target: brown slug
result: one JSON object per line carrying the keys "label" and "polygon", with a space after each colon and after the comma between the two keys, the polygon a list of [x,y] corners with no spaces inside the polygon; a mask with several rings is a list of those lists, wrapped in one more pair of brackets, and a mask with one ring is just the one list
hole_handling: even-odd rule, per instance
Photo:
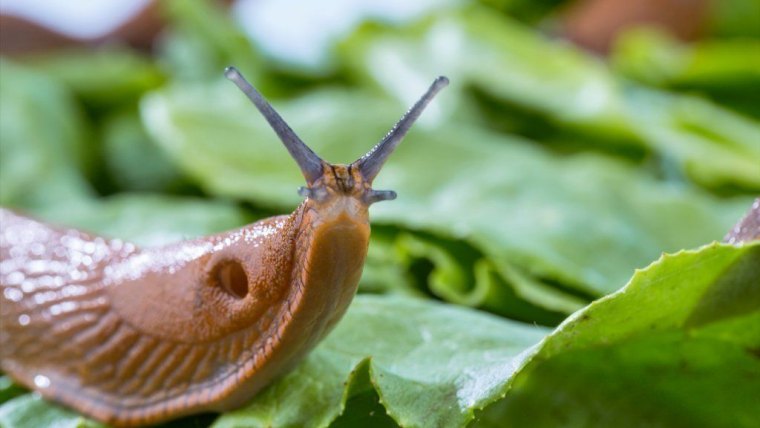
{"label": "brown slug", "polygon": [[342,317],[355,293],[367,251],[369,235],[368,206],[374,202],[396,198],[395,192],[372,190],[371,184],[386,160],[436,93],[448,83],[446,77],[438,77],[425,94],[371,151],[350,165],[328,164],[307,147],[262,96],[231,66],[224,74],[244,92],[270,124],[301,169],[308,185],[298,191],[306,199],[292,214],[265,219],[236,230],[155,248],[139,248],[122,240],[99,237],[77,230],[54,227],[7,210],[0,210],[0,360],[2,370],[19,383],[99,421],[122,426],[151,424],[193,413],[233,409],[245,403],[276,377],[296,365]]}

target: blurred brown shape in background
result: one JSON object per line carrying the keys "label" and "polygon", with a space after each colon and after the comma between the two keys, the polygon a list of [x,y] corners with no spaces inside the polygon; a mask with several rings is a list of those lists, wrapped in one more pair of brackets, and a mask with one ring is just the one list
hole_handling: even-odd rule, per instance
{"label": "blurred brown shape in background", "polygon": [[[604,54],[610,50],[618,33],[630,27],[641,25],[653,25],[665,30],[681,40],[695,40],[703,34],[710,14],[710,0],[578,0],[570,4],[561,16],[561,34],[571,41],[592,51]],[[0,54],[15,56],[30,53],[38,53],[78,45],[95,46],[116,41],[125,43],[142,50],[150,50],[153,41],[164,25],[160,3],[153,1],[119,26],[101,37],[89,39],[72,38],[23,18],[0,13]],[[222,0],[222,4],[229,6],[232,1]]]}
{"label": "blurred brown shape in background", "polygon": [[41,53],[53,50],[80,45],[95,46],[116,42],[125,43],[139,49],[149,50],[155,37],[160,31],[164,23],[161,14],[160,5],[155,0],[106,34],[96,38],[83,39],[75,38],[57,32],[21,17],[5,14],[0,14],[0,54],[16,56],[27,54]]}
{"label": "blurred brown shape in background", "polygon": [[607,53],[612,46],[618,33],[628,28],[641,25],[656,26],[685,41],[698,39],[704,32],[710,11],[709,0],[580,0],[573,3],[567,10],[562,19],[562,35],[577,44],[598,53]]}

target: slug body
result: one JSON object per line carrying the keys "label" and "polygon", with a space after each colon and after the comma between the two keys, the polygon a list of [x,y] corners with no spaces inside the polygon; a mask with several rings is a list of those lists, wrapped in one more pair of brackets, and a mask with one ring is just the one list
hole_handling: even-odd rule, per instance
{"label": "slug body", "polygon": [[3,370],[28,387],[101,420],[130,423],[151,422],[165,415],[177,416],[187,411],[220,410],[237,407],[316,344],[345,311],[357,287],[370,235],[366,209],[345,197],[326,209],[307,199],[291,216],[271,218],[232,232],[158,248],[141,250],[127,243],[91,236],[75,230],[58,230],[4,210],[0,216],[3,225],[1,254],[3,290],[1,352]]}
{"label": "slug body", "polygon": [[71,229],[53,227],[7,210],[0,210],[0,359],[1,369],[22,384],[100,421],[125,426],[150,424],[193,413],[232,409],[245,403],[272,380],[298,363],[341,318],[355,293],[365,259],[370,233],[368,210],[370,203],[395,197],[393,192],[372,190],[371,183],[381,166],[435,93],[447,83],[441,77],[372,151],[351,165],[333,165],[321,160],[301,141],[269,105],[233,68],[226,75],[243,89],[273,127],[302,170],[308,185],[299,192],[307,198],[291,215],[266,219],[233,231],[145,250],[117,239],[107,239]]}

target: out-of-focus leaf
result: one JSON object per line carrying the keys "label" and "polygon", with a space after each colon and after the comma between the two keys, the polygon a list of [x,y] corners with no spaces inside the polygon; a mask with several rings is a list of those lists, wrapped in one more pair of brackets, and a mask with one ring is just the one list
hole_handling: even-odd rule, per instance
{"label": "out-of-focus leaf", "polygon": [[[546,120],[567,126],[580,127],[604,135],[617,137],[609,143],[624,142],[635,135],[627,122],[624,103],[620,95],[620,85],[610,73],[603,62],[565,43],[553,42],[539,35],[532,29],[508,18],[482,9],[473,8],[466,11],[443,12],[405,27],[365,26],[339,46],[342,58],[357,79],[380,88],[386,93],[409,104],[419,95],[410,88],[422,86],[435,76],[442,74],[449,77],[453,91],[461,92],[461,88],[473,86],[497,100],[545,115]],[[464,101],[464,97],[449,98],[448,103]],[[444,111],[450,114],[460,113],[450,108]]]}
{"label": "out-of-focus leaf", "polygon": [[665,93],[641,88],[631,88],[628,92],[631,119],[637,124],[639,134],[646,139],[663,145],[661,159],[666,164],[680,165],[680,171],[690,177],[699,177],[699,183],[714,188],[729,187],[760,188],[760,122],[745,118],[699,98],[683,96],[676,97]]}
{"label": "out-of-focus leaf", "polygon": [[478,2],[491,6],[508,15],[523,22],[536,23],[546,18],[548,14],[563,4],[570,3],[570,0],[481,0]]}
{"label": "out-of-focus leaf", "polygon": [[[720,238],[745,208],[748,201],[742,200],[739,204],[717,200],[696,191],[657,182],[623,164],[598,156],[586,155],[558,158],[514,140],[468,129],[463,125],[428,133],[419,133],[401,146],[385,172],[383,187],[398,189],[402,195],[396,203],[378,204],[373,213],[378,220],[468,241],[485,254],[505,279],[510,277],[506,272],[516,265],[521,271],[542,280],[557,282],[590,295],[604,295],[622,286],[633,269],[645,265],[661,252],[693,247]],[[434,146],[436,157],[428,154]],[[546,302],[545,297],[531,300]]]}
{"label": "out-of-focus leaf", "polygon": [[168,0],[160,3],[169,25],[169,30],[159,45],[159,58],[175,78],[186,80],[203,80],[219,77],[225,67],[233,65],[252,78],[260,75],[262,64],[257,52],[220,2],[209,0],[202,0],[189,2],[180,0]]}
{"label": "out-of-focus leaf", "polygon": [[663,86],[668,85],[695,87],[728,86],[749,88],[760,83],[760,41],[752,39],[724,40],[709,40],[692,44],[684,44],[662,32],[646,28],[627,32],[617,39],[613,60],[616,71],[646,83]]}
{"label": "out-of-focus leaf", "polygon": [[394,253],[397,258],[393,261],[386,261],[386,265],[395,266],[400,265],[408,276],[424,276],[411,279],[420,282],[415,289],[429,287],[432,294],[446,301],[467,306],[480,308],[515,319],[555,326],[569,313],[581,308],[587,303],[581,298],[557,290],[528,275],[515,266],[507,262],[499,263],[499,269],[489,260],[485,259],[478,250],[468,247],[460,249],[452,248],[451,242],[438,239],[425,238],[414,234],[403,233],[394,240]]}
{"label": "out-of-focus leaf", "polygon": [[[557,283],[592,296],[607,294],[623,285],[631,272],[664,252],[693,247],[722,237],[750,202],[746,201],[720,201],[695,190],[658,182],[624,164],[597,155],[553,156],[518,139],[501,136],[460,123],[439,124],[432,129],[423,121],[398,148],[377,179],[374,187],[397,189],[400,199],[371,207],[375,222],[428,232],[443,238],[465,241],[479,250],[506,282],[512,269],[535,279]],[[293,190],[303,183],[299,171],[268,126],[240,94],[228,85],[195,91],[188,87],[154,94],[144,101],[142,111],[147,129],[181,167],[212,193],[248,199],[257,203],[290,209],[300,200]],[[325,159],[335,162],[355,160],[382,135],[404,107],[392,108],[392,103],[359,94],[326,91],[277,106],[299,134]],[[529,285],[521,293],[533,303],[545,306],[547,294]]]}
{"label": "out-of-focus leaf", "polygon": [[627,32],[617,40],[612,59],[615,70],[625,76],[649,85],[705,94],[720,103],[750,114],[760,118],[760,111],[754,93],[760,85],[760,41],[754,39],[708,40],[690,44],[684,44],[661,32],[650,29],[637,29]]}
{"label": "out-of-focus leaf", "polygon": [[[388,93],[402,99],[415,96],[408,88],[408,82],[419,84],[438,74],[447,74],[455,86],[473,86],[504,104],[543,115],[546,123],[596,136],[593,143],[614,147],[623,144],[638,144],[679,167],[683,174],[696,182],[709,187],[737,187],[760,190],[760,143],[760,124],[704,101],[701,108],[710,112],[707,122],[720,128],[740,127],[730,134],[712,135],[672,123],[672,119],[680,116],[682,106],[701,102],[692,98],[659,92],[646,97],[640,96],[641,90],[616,78],[601,61],[566,44],[541,37],[532,30],[508,19],[473,10],[468,12],[445,13],[404,29],[368,27],[358,33],[343,45],[344,58],[358,78],[382,87]],[[656,121],[647,113],[654,110],[665,116]]]}
{"label": "out-of-focus leaf", "polygon": [[479,308],[514,319],[546,325],[557,325],[568,313],[583,307],[586,300],[556,290],[522,272],[515,267],[504,263],[506,270],[500,273],[477,249],[452,241],[406,232],[390,235],[374,231],[359,288],[359,293],[388,294],[398,294],[414,296],[432,295],[446,301],[466,306]]}
{"label": "out-of-focus leaf", "polygon": [[395,237],[378,231],[373,228],[372,235],[359,286],[359,293],[386,294],[395,293],[420,297],[425,295],[424,290],[416,287],[415,280],[396,254]]}
{"label": "out-of-focus leaf", "polygon": [[519,365],[523,352],[547,334],[544,329],[496,318],[464,309],[417,299],[360,295],[356,297],[347,314],[333,333],[295,370],[268,388],[247,407],[223,415],[213,427],[326,426],[342,412],[347,401],[372,389],[376,390],[382,403],[390,416],[402,426],[436,427],[461,426],[471,419],[473,412],[504,394],[510,375]]}
{"label": "out-of-focus leaf", "polygon": [[103,428],[104,426],[83,417],[69,410],[57,406],[34,394],[26,394],[15,398],[0,405],[0,427],[9,428]]}
{"label": "out-of-focus leaf", "polygon": [[723,0],[710,2],[711,7],[710,20],[710,33],[715,36],[728,38],[733,37],[743,37],[760,38],[760,3],[754,0]]}
{"label": "out-of-focus leaf", "polygon": [[180,182],[180,173],[163,151],[152,142],[146,133],[137,114],[132,111],[113,115],[106,120],[103,127],[103,154],[109,176],[121,191],[166,191]]}
{"label": "out-of-focus leaf", "polygon": [[645,269],[637,272],[625,288],[590,305],[570,318],[542,342],[537,352],[513,379],[513,386],[505,399],[482,414],[482,426],[619,426],[623,427],[656,426],[753,427],[760,418],[757,398],[760,394],[760,258],[760,241],[740,247],[718,244],[665,256]]}
{"label": "out-of-focus leaf", "polygon": [[95,107],[103,107],[136,101],[143,92],[160,86],[164,79],[163,72],[148,58],[124,47],[108,47],[95,50],[65,50],[34,58],[29,61],[29,65],[61,81],[85,102]]}
{"label": "out-of-focus leaf", "polygon": [[2,58],[0,62],[0,133],[0,204],[20,208],[35,208],[67,203],[89,197],[91,192],[80,171],[87,162],[85,129],[78,108],[64,87],[44,75]]}
{"label": "out-of-focus leaf", "polygon": [[0,375],[0,405],[11,399],[17,396],[22,395],[25,391],[24,389],[17,385],[8,377],[4,375]]}
{"label": "out-of-focus leaf", "polygon": [[35,212],[36,215],[56,224],[78,228],[95,233],[130,241],[143,246],[163,244],[210,234],[238,227],[252,221],[242,210],[231,204],[192,198],[174,197],[166,195],[132,194],[122,194],[103,199],[77,204],[68,204]]}

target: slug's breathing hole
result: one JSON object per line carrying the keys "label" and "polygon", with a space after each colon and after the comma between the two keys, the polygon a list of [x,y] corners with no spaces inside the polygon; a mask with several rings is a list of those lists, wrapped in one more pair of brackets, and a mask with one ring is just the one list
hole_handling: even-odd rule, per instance
{"label": "slug's breathing hole", "polygon": [[220,288],[232,296],[240,299],[245,298],[248,293],[248,279],[245,271],[240,262],[233,260],[227,260],[219,263],[214,267],[211,277],[214,285]]}

